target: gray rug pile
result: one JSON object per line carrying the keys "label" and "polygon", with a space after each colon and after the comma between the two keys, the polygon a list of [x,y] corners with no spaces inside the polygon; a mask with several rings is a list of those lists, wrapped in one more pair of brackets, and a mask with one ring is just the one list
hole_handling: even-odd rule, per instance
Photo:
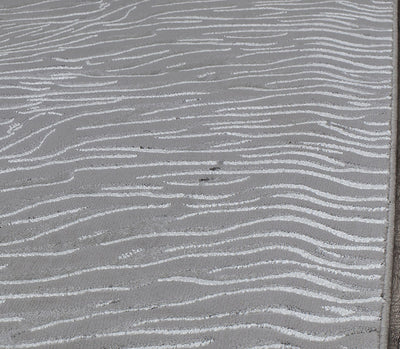
{"label": "gray rug pile", "polygon": [[394,2],[390,0],[266,0],[254,1],[232,0],[1,0],[0,11],[0,348],[230,348],[384,348],[391,260],[385,254],[391,247],[391,219],[390,196]]}

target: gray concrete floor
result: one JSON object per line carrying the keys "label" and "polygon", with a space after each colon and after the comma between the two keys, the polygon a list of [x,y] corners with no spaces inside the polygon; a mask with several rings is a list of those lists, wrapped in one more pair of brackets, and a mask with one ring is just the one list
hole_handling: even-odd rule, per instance
{"label": "gray concrete floor", "polygon": [[[400,228],[400,211],[399,206],[400,192],[399,187],[400,181],[398,177],[397,177],[396,212],[396,229],[394,247],[394,257],[392,283],[392,293],[391,312],[390,329],[389,338],[389,342],[388,349],[400,349]],[[397,173],[399,173],[399,153],[397,159]]]}
{"label": "gray concrete floor", "polygon": [[[399,203],[400,195],[399,185],[400,179],[397,177],[396,210],[396,229],[394,245],[394,259],[393,268],[392,291],[391,313],[390,328],[389,338],[389,342],[388,349],[396,349],[400,348],[400,228],[399,230],[400,222],[400,211],[398,203]],[[397,173],[399,173],[400,162],[399,161],[399,153],[397,156]]]}
{"label": "gray concrete floor", "polygon": [[[400,178],[397,174],[396,182],[396,206],[395,229],[394,244],[393,259],[392,292],[389,335],[388,348],[391,349],[400,349],[400,207],[399,203],[400,197]],[[396,174],[400,173],[400,153],[399,151],[400,137],[398,133],[397,138],[397,159]],[[397,54],[400,44],[399,35],[397,35]],[[397,87],[399,86],[400,80],[399,76],[397,76]],[[398,116],[397,128],[399,129],[400,119]],[[399,72],[400,63],[398,60],[398,70]],[[399,115],[399,110],[397,107],[397,112]],[[397,101],[399,95],[397,92]],[[400,18],[398,14],[396,18]],[[399,10],[397,5],[397,11]]]}

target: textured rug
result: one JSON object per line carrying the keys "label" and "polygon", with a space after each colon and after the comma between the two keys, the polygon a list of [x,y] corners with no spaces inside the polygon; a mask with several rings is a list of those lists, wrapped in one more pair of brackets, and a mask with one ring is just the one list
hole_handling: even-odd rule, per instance
{"label": "textured rug", "polygon": [[0,348],[361,348],[385,348],[391,268],[392,214],[392,108],[394,0],[303,0],[199,0],[195,1],[137,0],[1,0],[0,5]]}

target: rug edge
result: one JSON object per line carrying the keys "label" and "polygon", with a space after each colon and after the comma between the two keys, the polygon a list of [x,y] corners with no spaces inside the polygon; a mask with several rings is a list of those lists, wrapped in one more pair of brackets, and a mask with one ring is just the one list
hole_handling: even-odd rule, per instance
{"label": "rug edge", "polygon": [[388,222],[388,227],[386,239],[385,271],[383,289],[383,299],[381,327],[379,337],[379,349],[387,349],[389,341],[390,315],[392,295],[392,286],[394,247],[395,228],[396,200],[397,155],[399,150],[399,145],[397,141],[398,133],[399,110],[398,109],[398,84],[399,80],[398,71],[399,29],[398,21],[399,13],[399,0],[394,0],[393,27],[393,45],[392,60],[393,64],[392,87],[392,96],[391,131],[391,143],[389,169],[389,190],[388,197],[389,201]]}

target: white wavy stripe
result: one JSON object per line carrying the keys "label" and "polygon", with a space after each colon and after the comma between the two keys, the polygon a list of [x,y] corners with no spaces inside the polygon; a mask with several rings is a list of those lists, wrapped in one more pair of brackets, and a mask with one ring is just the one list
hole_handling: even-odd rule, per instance
{"label": "white wavy stripe", "polygon": [[[380,190],[382,191],[387,189],[387,184],[376,184],[362,183],[349,180],[343,180],[343,179],[313,171],[307,170],[295,169],[279,168],[277,169],[249,170],[237,170],[233,171],[223,170],[218,171],[218,174],[227,175],[235,175],[260,174],[264,175],[271,174],[291,174],[306,175],[327,180],[353,189],[370,190]],[[188,171],[184,172],[173,172],[161,174],[156,174],[136,177],[139,179],[148,179],[169,177],[192,176],[210,175],[214,173],[211,171]],[[123,166],[109,166],[85,168],[81,168],[74,171],[77,172],[88,171],[92,170],[97,171],[112,169],[131,168],[136,166],[127,165]]]}
{"label": "white wavy stripe", "polygon": [[263,238],[271,238],[275,237],[296,239],[304,241],[314,245],[318,248],[330,249],[335,250],[346,250],[350,251],[363,250],[382,252],[384,251],[382,247],[375,246],[359,245],[340,245],[328,243],[313,238],[305,235],[299,234],[295,232],[279,231],[271,231],[273,232],[257,233],[246,233],[246,235],[233,238],[227,238],[221,241],[211,243],[195,244],[191,244],[172,247],[164,250],[166,252],[173,252],[186,249],[190,249],[219,246],[219,245],[228,244],[232,242],[256,238],[256,239]]}
{"label": "white wavy stripe", "polygon": [[161,278],[156,281],[161,282],[172,282],[189,283],[197,285],[210,286],[223,286],[235,284],[248,283],[259,281],[270,280],[274,280],[276,279],[281,280],[287,278],[297,278],[328,288],[332,290],[339,290],[345,292],[349,292],[358,293],[359,291],[352,288],[348,287],[317,277],[313,276],[312,274],[301,272],[292,272],[290,273],[284,273],[276,275],[271,275],[259,277],[243,279],[229,280],[208,280],[191,277],[176,276],[167,278]]}
{"label": "white wavy stripe", "polygon": [[323,270],[327,272],[332,274],[345,276],[349,276],[355,279],[366,280],[376,280],[380,278],[379,274],[366,275],[349,272],[343,271],[336,269],[308,263],[304,263],[288,260],[279,260],[277,259],[273,261],[262,261],[253,263],[245,264],[238,264],[231,266],[223,267],[219,268],[215,268],[209,271],[210,275],[222,271],[232,270],[234,271],[261,266],[265,266],[277,264],[284,265],[290,265],[304,267],[304,268],[318,270],[318,271]]}
{"label": "white wavy stripe", "polygon": [[[333,235],[348,241],[370,244],[374,242],[379,244],[383,242],[383,238],[367,238],[355,237],[343,231],[337,230],[327,225],[320,223],[301,217],[290,215],[283,216],[279,216],[261,219],[235,225],[225,228],[216,230],[204,231],[191,231],[159,233],[153,233],[141,234],[134,236],[118,239],[100,243],[100,245],[105,246],[144,238],[163,237],[192,236],[215,236],[220,235],[237,230],[241,228],[247,227],[261,223],[270,222],[294,222],[312,228],[318,229],[322,232],[326,232]],[[349,246],[349,250],[354,249]]]}
{"label": "white wavy stripe", "polygon": [[[378,317],[369,315],[354,316],[336,317],[318,316],[304,313],[304,312],[290,310],[285,308],[267,307],[269,308],[251,309],[228,313],[211,315],[200,317],[169,317],[150,320],[139,321],[132,324],[132,326],[138,327],[139,326],[151,323],[159,323],[165,321],[193,321],[210,320],[214,318],[221,318],[236,315],[245,315],[261,313],[268,313],[277,314],[285,316],[291,316],[302,320],[306,322],[314,322],[328,324],[338,324],[353,321],[362,321],[366,322],[371,321],[376,321]],[[31,332],[43,330],[55,326],[82,321],[97,317],[101,317],[125,314],[131,312],[137,312],[139,309],[121,309],[123,310],[105,311],[92,314],[89,316],[85,316],[51,322],[31,329]]]}
{"label": "white wavy stripe", "polygon": [[159,205],[137,206],[127,207],[118,209],[110,210],[94,214],[78,219],[74,221],[40,233],[35,235],[28,238],[19,239],[6,242],[0,243],[0,246],[10,246],[23,243],[30,241],[33,241],[47,235],[64,230],[74,225],[94,219],[99,217],[103,217],[111,214],[130,211],[151,209],[166,208],[170,206],[170,204],[163,205]]}
{"label": "white wavy stripe", "polygon": [[197,212],[176,217],[175,220],[184,220],[191,217],[196,217],[204,215],[216,214],[220,213],[243,212],[249,212],[257,210],[269,210],[278,209],[284,211],[286,210],[291,211],[301,212],[305,213],[309,215],[313,215],[319,218],[324,219],[331,221],[352,222],[358,222],[372,224],[382,224],[386,222],[386,218],[384,219],[377,219],[365,218],[357,216],[350,217],[344,216],[337,216],[329,214],[319,210],[315,210],[295,205],[261,205],[256,207],[246,207],[229,209],[211,210]]}
{"label": "white wavy stripe", "polygon": [[[269,313],[298,318],[299,319],[306,322],[329,324],[338,324],[353,321],[361,321],[363,322],[376,321],[378,317],[365,315],[359,316],[333,317],[319,316],[308,314],[298,311],[294,311],[283,308],[272,308],[246,310],[234,313],[229,313],[210,315],[206,317],[170,317],[158,319],[141,321],[132,324],[132,326],[137,327],[148,324],[155,323],[160,323],[164,321],[172,322],[175,321],[183,321],[187,322],[192,321],[211,320],[211,319],[228,317],[234,315],[247,315],[261,313]],[[42,330],[52,327],[68,323],[86,320],[96,317],[100,317],[124,314],[138,310],[124,309],[125,310],[103,312],[97,313],[89,317],[81,317],[57,321],[50,323],[31,329],[31,332]]]}

